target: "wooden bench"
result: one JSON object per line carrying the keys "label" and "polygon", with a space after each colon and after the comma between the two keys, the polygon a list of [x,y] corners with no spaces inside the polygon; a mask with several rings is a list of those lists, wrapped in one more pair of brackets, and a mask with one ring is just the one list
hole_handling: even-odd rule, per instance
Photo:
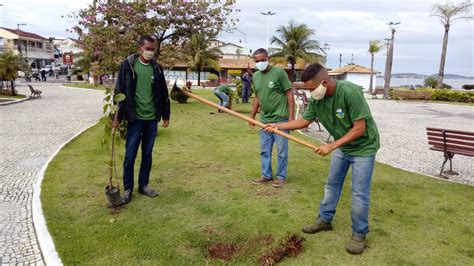
{"label": "wooden bench", "polygon": [[[459,174],[452,170],[452,159],[455,154],[472,157],[474,157],[474,132],[469,132],[453,130],[434,128],[427,127],[428,142],[430,146],[430,150],[439,151],[444,153],[444,157],[445,159],[442,165],[439,176],[447,179],[447,177],[443,175],[443,173],[447,175],[455,175]],[[445,164],[449,159],[450,165],[450,169],[443,172]]]}
{"label": "wooden bench", "polygon": [[41,98],[41,94],[42,92],[33,88],[31,85],[28,85],[29,88],[31,92],[30,97],[33,98]]}

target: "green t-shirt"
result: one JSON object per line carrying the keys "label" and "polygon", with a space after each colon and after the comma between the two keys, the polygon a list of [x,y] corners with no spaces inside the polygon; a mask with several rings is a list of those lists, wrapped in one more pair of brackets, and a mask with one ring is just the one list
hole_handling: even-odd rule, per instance
{"label": "green t-shirt", "polygon": [[289,118],[288,100],[286,96],[286,92],[291,89],[291,83],[286,73],[283,69],[273,66],[272,66],[268,72],[264,73],[259,71],[254,74],[252,79],[254,86],[256,96],[259,98],[260,108],[261,113],[260,118],[261,122],[266,123],[278,122]]}
{"label": "green t-shirt", "polygon": [[137,77],[136,91],[135,96],[135,111],[138,119],[145,120],[152,120],[156,119],[153,93],[152,89],[153,77],[153,68],[150,64],[146,64],[142,63],[138,58],[134,63],[134,70]]}
{"label": "green t-shirt", "polygon": [[222,92],[223,92],[228,95],[232,93],[232,89],[230,87],[225,86],[221,86],[217,87],[218,88],[216,89]]}
{"label": "green t-shirt", "polygon": [[375,155],[380,146],[379,139],[380,139],[378,130],[368,105],[359,86],[347,81],[336,81],[336,89],[334,95],[330,96],[326,96],[321,100],[311,99],[303,117],[306,121],[313,121],[317,118],[336,140],[344,136],[353,126],[353,121],[363,119],[365,119],[366,125],[366,131],[362,136],[351,142],[341,147],[341,151],[349,155],[356,156],[363,156],[365,157]]}

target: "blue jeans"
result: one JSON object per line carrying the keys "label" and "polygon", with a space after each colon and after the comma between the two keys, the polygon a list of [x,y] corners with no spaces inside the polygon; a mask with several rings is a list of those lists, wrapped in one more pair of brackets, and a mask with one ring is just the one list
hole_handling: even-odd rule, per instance
{"label": "blue jeans", "polygon": [[[268,133],[261,129],[260,132],[260,142],[261,170],[261,175],[267,179],[272,179],[272,155],[273,145],[276,144],[277,148],[277,159],[278,164],[276,174],[276,178],[285,180],[287,178],[288,158],[288,139],[280,136],[274,133]],[[290,132],[287,130],[281,130],[287,133]],[[280,122],[286,122],[285,120]]]}
{"label": "blue jeans", "polygon": [[214,93],[219,100],[219,105],[221,106],[228,107],[229,102],[229,98],[228,95],[223,92],[218,90],[219,89],[215,89],[214,92]]}
{"label": "blue jeans", "polygon": [[352,198],[351,215],[353,235],[365,236],[368,232],[368,218],[370,202],[370,191],[371,179],[374,167],[375,159],[375,155],[367,157],[357,156],[350,156],[337,149],[332,154],[329,175],[325,186],[324,197],[320,204],[320,218],[326,222],[331,222],[336,212],[336,207],[340,197],[344,181],[350,166],[352,165]]}
{"label": "blue jeans", "polygon": [[244,103],[248,102],[251,90],[251,86],[250,83],[246,84],[246,82],[243,82],[242,91],[242,99]]}
{"label": "blue jeans", "polygon": [[138,183],[140,188],[141,187],[148,185],[152,162],[152,153],[157,132],[157,120],[141,120],[137,119],[133,122],[128,122],[127,129],[125,150],[125,158],[123,164],[123,181],[125,190],[129,189],[133,191],[134,185],[134,166],[137,153],[141,141],[142,158],[140,167]]}

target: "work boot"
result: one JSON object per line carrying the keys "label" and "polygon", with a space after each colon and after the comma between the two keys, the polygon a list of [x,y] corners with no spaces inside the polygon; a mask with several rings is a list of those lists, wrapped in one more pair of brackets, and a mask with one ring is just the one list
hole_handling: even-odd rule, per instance
{"label": "work boot", "polygon": [[267,184],[272,182],[273,180],[273,178],[268,178],[263,176],[258,179],[252,181],[252,184],[256,185]]}
{"label": "work boot", "polygon": [[153,189],[148,185],[144,186],[139,188],[139,193],[153,198],[154,197],[158,196],[158,193],[153,190]]}
{"label": "work boot", "polygon": [[127,189],[126,191],[125,189],[122,199],[122,204],[127,204],[131,201],[132,197],[132,191],[131,189]]}
{"label": "work boot", "polygon": [[346,251],[352,254],[359,254],[363,253],[364,250],[367,245],[367,241],[365,238],[365,236],[356,235],[352,235],[352,237],[350,241],[348,243],[346,247]]}
{"label": "work boot", "polygon": [[314,224],[307,225],[303,227],[302,231],[305,233],[309,234],[313,234],[317,233],[321,231],[329,231],[333,230],[332,224],[331,223],[327,223],[324,221],[323,221],[319,216]]}
{"label": "work boot", "polygon": [[272,187],[273,186],[275,188],[279,188],[283,187],[284,183],[285,185],[285,180],[283,179],[278,178],[277,180],[273,181]]}

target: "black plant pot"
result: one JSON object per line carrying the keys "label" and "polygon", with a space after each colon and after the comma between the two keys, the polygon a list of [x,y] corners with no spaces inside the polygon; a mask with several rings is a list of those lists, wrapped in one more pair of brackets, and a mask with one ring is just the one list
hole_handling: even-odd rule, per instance
{"label": "black plant pot", "polygon": [[119,187],[114,187],[110,188],[110,184],[105,187],[105,193],[109,204],[108,207],[110,208],[114,208],[119,206],[122,205],[122,200],[120,195],[120,191]]}

